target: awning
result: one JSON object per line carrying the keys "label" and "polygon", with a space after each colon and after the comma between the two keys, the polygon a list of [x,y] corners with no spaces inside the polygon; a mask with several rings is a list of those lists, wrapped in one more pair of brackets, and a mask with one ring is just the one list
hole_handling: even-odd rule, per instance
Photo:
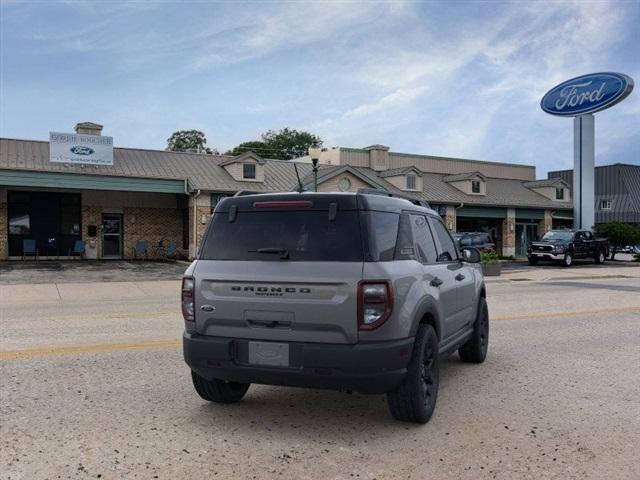
{"label": "awning", "polygon": [[507,217],[507,208],[495,207],[467,206],[456,209],[456,217],[484,218],[499,218],[503,219]]}
{"label": "awning", "polygon": [[19,170],[0,170],[0,186],[59,188],[70,188],[74,189],[146,192],[185,194],[185,182],[181,180],[99,175],[80,174]]}

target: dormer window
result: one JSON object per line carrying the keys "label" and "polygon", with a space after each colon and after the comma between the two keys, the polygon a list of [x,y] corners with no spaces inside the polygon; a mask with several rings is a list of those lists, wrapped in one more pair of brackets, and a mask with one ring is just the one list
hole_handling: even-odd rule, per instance
{"label": "dormer window", "polygon": [[481,192],[481,184],[480,180],[472,180],[471,185],[472,189],[472,193],[476,194],[480,194]]}
{"label": "dormer window", "polygon": [[246,179],[256,179],[256,164],[254,163],[244,163],[243,166],[243,178]]}
{"label": "dormer window", "polygon": [[243,154],[235,157],[228,157],[218,164],[224,168],[231,177],[236,181],[253,182],[264,182],[264,174],[265,160],[253,152],[247,152]]}
{"label": "dormer window", "polygon": [[556,200],[564,200],[564,188],[560,187],[555,189],[555,194]]}
{"label": "dormer window", "polygon": [[406,189],[409,190],[416,190],[416,176],[413,174],[408,174],[406,177]]}

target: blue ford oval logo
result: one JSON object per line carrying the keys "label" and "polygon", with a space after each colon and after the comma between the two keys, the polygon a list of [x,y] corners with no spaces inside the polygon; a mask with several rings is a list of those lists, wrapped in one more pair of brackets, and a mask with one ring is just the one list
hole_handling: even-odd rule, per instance
{"label": "blue ford oval logo", "polygon": [[80,155],[90,155],[96,152],[93,148],[85,146],[74,146],[70,148],[70,150],[73,154]]}
{"label": "blue ford oval logo", "polygon": [[604,72],[580,76],[564,82],[549,90],[541,100],[541,108],[549,114],[561,116],[576,116],[591,113],[611,107],[625,98],[631,93],[634,83],[632,79],[626,75],[618,73]]}

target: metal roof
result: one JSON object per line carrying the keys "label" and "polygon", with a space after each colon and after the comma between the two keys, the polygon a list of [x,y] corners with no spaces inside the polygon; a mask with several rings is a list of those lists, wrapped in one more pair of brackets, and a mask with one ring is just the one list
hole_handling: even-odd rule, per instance
{"label": "metal roof", "polygon": [[[614,221],[633,223],[640,223],[640,165],[634,165],[617,163],[612,165],[596,166],[594,182],[595,194],[595,223],[604,223]],[[570,185],[573,181],[573,169],[548,172],[548,178],[561,178]],[[601,203],[604,199],[610,201],[611,209],[601,209]]]}
{"label": "metal roof", "polygon": [[443,181],[448,182],[454,182],[467,180],[471,180],[479,177],[484,180],[487,179],[485,175],[478,171],[473,171],[475,172],[470,172],[451,175],[447,175],[443,177]]}
{"label": "metal roof", "polygon": [[[288,191],[297,183],[295,171],[292,162],[277,160],[265,161],[265,182],[236,181],[221,164],[235,157],[230,156],[201,154],[130,148],[114,148],[114,164],[110,166],[75,165],[49,162],[49,143],[45,141],[25,140],[0,138],[0,169],[69,173],[84,175],[101,175],[127,177],[188,180],[193,189],[234,192],[241,190],[264,191]],[[298,164],[301,179],[311,171],[311,165]]]}
{"label": "metal roof", "polygon": [[[47,141],[24,140],[0,138],[0,169],[66,173],[81,175],[186,180],[192,188],[208,191],[231,192],[246,190],[261,192],[291,191],[298,185],[294,165],[298,167],[300,177],[305,185],[312,182],[312,168],[310,164],[278,160],[264,160],[264,182],[236,181],[221,164],[236,157],[130,148],[114,148],[114,166],[73,165],[49,162],[49,146]],[[556,209],[572,209],[571,203],[553,201],[526,187],[523,180],[486,177],[486,195],[468,195],[444,181],[452,175],[422,172],[423,192],[406,192],[397,188],[371,168],[342,165],[334,166],[320,165],[318,177],[320,182],[347,170],[375,188],[383,188],[389,191],[414,196],[433,204],[454,204],[545,208]],[[640,173],[634,181],[640,186]],[[471,172],[466,176],[476,176],[478,172]]]}
{"label": "metal roof", "polygon": [[556,177],[556,178],[545,179],[526,182],[523,184],[528,188],[554,187],[558,185],[569,186],[566,182],[560,178]]}
{"label": "metal roof", "polygon": [[418,176],[422,176],[422,171],[418,168],[414,166],[409,166],[407,167],[403,167],[391,169],[379,172],[379,176],[384,178],[385,177],[390,177],[402,175],[405,175],[410,172],[415,172]]}

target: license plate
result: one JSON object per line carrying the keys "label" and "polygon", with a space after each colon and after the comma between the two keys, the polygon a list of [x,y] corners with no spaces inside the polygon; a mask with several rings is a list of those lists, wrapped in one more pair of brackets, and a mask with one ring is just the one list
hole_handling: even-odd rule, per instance
{"label": "license plate", "polygon": [[538,254],[534,254],[536,255],[534,256],[541,257],[544,255],[542,254],[537,253]]}
{"label": "license plate", "polygon": [[249,363],[255,365],[278,366],[289,367],[289,344],[285,343],[263,342],[257,342],[249,341]]}

